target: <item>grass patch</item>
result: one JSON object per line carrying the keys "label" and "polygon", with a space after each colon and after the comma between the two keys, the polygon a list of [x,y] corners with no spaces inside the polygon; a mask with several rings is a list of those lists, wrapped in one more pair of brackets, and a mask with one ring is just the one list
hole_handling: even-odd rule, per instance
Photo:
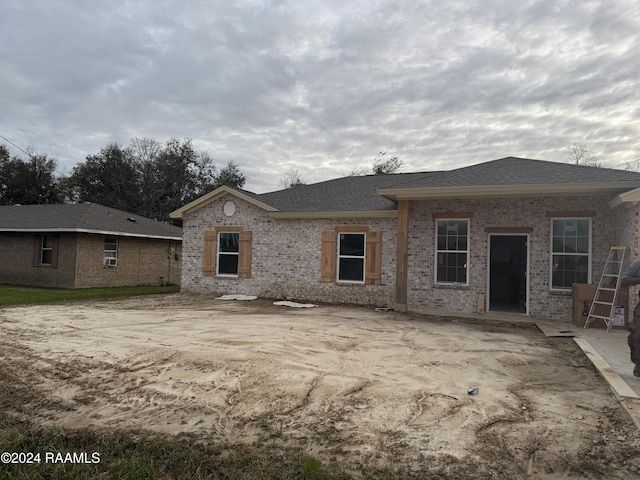
{"label": "grass patch", "polygon": [[165,286],[139,286],[73,289],[62,289],[22,286],[0,285],[0,307],[23,305],[30,305],[93,300],[102,300],[144,295],[178,293],[181,287],[175,285]]}
{"label": "grass patch", "polygon": [[[158,479],[223,480],[248,479],[332,480],[349,479],[347,475],[334,475],[319,461],[305,454],[299,449],[270,446],[242,446],[228,447],[224,450],[203,444],[186,437],[178,437],[141,431],[71,429],[52,427],[39,427],[0,411],[0,452],[27,452],[40,454],[40,462],[25,464],[0,462],[0,477],[22,480],[49,479]],[[63,462],[59,459],[73,458],[74,453],[81,462]]]}

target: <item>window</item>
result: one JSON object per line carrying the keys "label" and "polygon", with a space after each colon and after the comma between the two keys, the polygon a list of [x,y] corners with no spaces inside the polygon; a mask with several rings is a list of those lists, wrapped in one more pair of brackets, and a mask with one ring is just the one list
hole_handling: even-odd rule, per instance
{"label": "window", "polygon": [[220,226],[210,231],[204,231],[204,238],[202,262],[202,272],[204,276],[216,276],[242,278],[250,278],[252,263],[252,241],[253,235],[251,231],[242,230],[241,226]]}
{"label": "window", "polygon": [[117,255],[118,245],[117,238],[106,238],[104,241],[103,258],[103,262],[104,266],[111,267],[117,267]]}
{"label": "window", "polygon": [[320,263],[320,282],[338,282],[357,284],[378,285],[382,284],[382,232],[370,231],[368,226],[360,226],[347,225],[343,226],[335,226],[333,230],[322,232]]}
{"label": "window", "polygon": [[364,283],[365,273],[365,251],[366,237],[365,233],[340,233],[338,247],[338,281],[345,282]]}
{"label": "window", "polygon": [[47,234],[43,235],[34,235],[34,242],[32,258],[32,265],[35,267],[48,267],[57,268],[58,264],[59,239],[59,235],[50,235]]}
{"label": "window", "polygon": [[217,242],[218,247],[217,254],[217,274],[221,275],[238,276],[239,252],[240,236],[239,232],[219,232]]}
{"label": "window", "polygon": [[42,238],[40,252],[40,265],[45,265],[50,266],[53,262],[53,237],[50,235],[43,235]]}
{"label": "window", "polygon": [[552,289],[570,289],[573,283],[590,283],[590,277],[590,219],[552,219]]}
{"label": "window", "polygon": [[469,220],[437,220],[437,227],[436,252],[436,283],[451,283],[468,284],[467,270],[468,260],[468,240]]}

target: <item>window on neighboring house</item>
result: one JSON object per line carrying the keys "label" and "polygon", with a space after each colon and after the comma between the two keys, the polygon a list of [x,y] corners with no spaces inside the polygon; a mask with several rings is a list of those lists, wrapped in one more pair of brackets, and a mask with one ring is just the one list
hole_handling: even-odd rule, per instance
{"label": "window on neighboring house", "polygon": [[104,241],[104,251],[103,256],[104,266],[111,267],[116,267],[117,263],[118,243],[117,238],[106,238]]}
{"label": "window on neighboring house", "polygon": [[551,277],[552,289],[570,289],[573,283],[590,283],[590,219],[552,219],[552,272]]}
{"label": "window on neighboring house", "polygon": [[238,274],[240,242],[240,232],[219,232],[217,242],[218,247],[217,254],[217,274],[222,275],[237,276]]}
{"label": "window on neighboring house", "polygon": [[345,282],[364,283],[365,275],[365,257],[366,233],[339,233],[338,252],[338,281]]}
{"label": "window on neighboring house", "polygon": [[436,283],[447,283],[468,284],[468,277],[469,233],[469,220],[445,220],[437,220],[436,259]]}
{"label": "window on neighboring house", "polygon": [[40,265],[51,266],[53,262],[53,236],[49,235],[43,235],[41,240],[40,259]]}
{"label": "window on neighboring house", "polygon": [[58,265],[59,235],[46,235],[37,235],[34,237],[33,260],[33,266],[36,267],[43,266],[56,268]]}

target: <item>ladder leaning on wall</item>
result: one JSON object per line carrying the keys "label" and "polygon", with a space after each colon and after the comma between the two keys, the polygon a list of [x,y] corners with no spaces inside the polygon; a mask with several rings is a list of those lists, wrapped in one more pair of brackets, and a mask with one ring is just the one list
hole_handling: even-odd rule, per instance
{"label": "ladder leaning on wall", "polygon": [[604,320],[608,333],[611,329],[617,300],[626,248],[625,246],[612,246],[593,300],[591,304],[584,328],[587,328],[595,320],[600,319]]}

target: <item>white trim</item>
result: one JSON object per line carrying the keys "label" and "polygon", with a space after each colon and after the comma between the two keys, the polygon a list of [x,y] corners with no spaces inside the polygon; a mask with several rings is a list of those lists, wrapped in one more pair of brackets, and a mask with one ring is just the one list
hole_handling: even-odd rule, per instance
{"label": "white trim", "polygon": [[[221,230],[217,232],[216,245],[216,276],[219,277],[234,278],[238,278],[239,265],[240,241],[240,231],[229,231]],[[219,273],[220,259],[220,254],[225,255],[235,255],[238,259],[237,266],[235,274],[223,273]],[[238,236],[238,252],[221,252],[220,249],[221,244],[220,239],[220,234],[234,234]]]}
{"label": "white trim", "polygon": [[598,194],[614,193],[629,189],[638,188],[639,181],[621,181],[619,182],[596,182],[574,183],[540,184],[493,185],[404,188],[395,189],[389,188],[376,190],[377,194],[393,200],[410,200],[456,198],[490,198],[536,196],[567,196],[587,194],[591,196]]}
{"label": "white trim", "polygon": [[278,219],[317,218],[396,218],[398,214],[397,210],[382,210],[380,211],[351,211],[311,212],[272,212],[268,213],[269,217]]}
{"label": "white trim", "polygon": [[170,213],[170,218],[183,218],[185,214],[186,214],[193,210],[197,210],[216,198],[225,194],[229,194],[245,201],[253,205],[263,209],[269,212],[275,212],[277,209],[260,201],[255,199],[250,196],[227,186],[222,186],[207,194],[202,196],[182,207]]}
{"label": "white trim", "polygon": [[[117,235],[115,238],[110,238],[108,237],[104,239],[103,244],[103,266],[108,267],[117,267],[118,263],[118,257],[119,243]],[[108,250],[105,248],[108,240],[114,240],[114,242],[108,242],[111,243],[115,243],[115,250]],[[108,252],[113,252],[116,254],[113,257],[104,255]]]}
{"label": "white trim", "polygon": [[525,237],[526,245],[526,275],[525,280],[526,284],[525,303],[525,315],[529,315],[530,310],[529,306],[530,302],[530,258],[531,253],[530,242],[530,234],[526,233],[488,233],[487,250],[487,285],[486,290],[487,294],[485,299],[486,303],[486,312],[491,313],[491,293],[490,289],[491,269],[491,237],[496,236]]}
{"label": "white trim", "polygon": [[0,228],[0,232],[23,233],[84,233],[125,237],[174,240],[178,241],[182,241],[182,237],[176,236],[152,235],[121,232],[116,231],[75,228],[18,228],[20,229],[12,228]]}
{"label": "white trim", "polygon": [[[471,236],[471,218],[436,218],[434,224],[434,250],[435,254],[434,259],[434,284],[441,286],[469,286],[470,270],[470,258]],[[439,254],[438,243],[438,223],[442,221],[446,222],[453,221],[467,221],[467,247],[466,251],[458,250],[460,251],[439,251],[444,253],[453,253],[457,252],[462,253],[466,253],[467,258],[466,265],[466,280],[464,283],[460,282],[446,282],[438,281],[438,252]]]}
{"label": "white trim", "polygon": [[[367,241],[366,236],[366,232],[361,232],[339,231],[338,229],[337,233],[336,270],[336,283],[347,284],[356,284],[360,285],[365,284],[366,270],[366,247]],[[340,258],[349,258],[358,259],[362,258],[363,263],[362,272],[362,281],[350,280],[340,280]],[[363,256],[345,255],[340,255],[340,235],[363,235]]]}
{"label": "white trim", "polygon": [[[577,221],[584,220],[588,221],[589,236],[588,239],[588,260],[587,283],[590,284],[592,280],[592,250],[593,242],[592,221],[592,217],[551,217],[549,224],[549,290],[552,292],[566,292],[571,291],[571,287],[565,287],[561,288],[553,286],[553,258],[554,254],[553,249],[553,222],[556,220],[568,220]],[[584,253],[569,254],[557,253],[557,255],[584,256]]]}

